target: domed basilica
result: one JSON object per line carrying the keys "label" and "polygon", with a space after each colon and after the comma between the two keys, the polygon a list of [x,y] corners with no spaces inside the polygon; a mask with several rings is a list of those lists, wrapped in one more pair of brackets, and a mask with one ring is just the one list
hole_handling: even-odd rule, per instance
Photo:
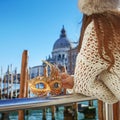
{"label": "domed basilica", "polygon": [[[53,46],[52,53],[51,53],[52,55],[47,58],[46,57],[46,61],[51,62],[49,63],[55,64],[60,67],[61,66],[65,66],[68,73],[70,74],[74,74],[75,63],[77,54],[77,43],[76,46],[72,44],[75,44],[75,42],[71,42],[67,37],[65,27],[64,29],[64,25],[61,30],[59,38],[56,40]],[[35,77],[39,75],[43,75],[43,73],[44,63],[43,65],[31,67],[30,70],[31,78]],[[74,46],[76,47],[73,47]]]}

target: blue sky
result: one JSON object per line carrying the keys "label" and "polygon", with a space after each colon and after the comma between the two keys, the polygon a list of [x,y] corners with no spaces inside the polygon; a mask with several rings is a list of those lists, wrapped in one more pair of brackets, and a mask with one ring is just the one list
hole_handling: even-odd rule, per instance
{"label": "blue sky", "polygon": [[77,4],[78,0],[0,0],[0,67],[2,66],[4,72],[7,68],[7,66],[12,64],[14,69],[16,66],[20,71],[21,65],[22,54],[24,50],[28,50],[29,54],[29,57],[28,66],[32,67],[33,66],[40,65],[42,59],[46,59],[50,54],[51,56],[52,49],[55,42],[59,37],[62,26],[64,25],[67,35],[68,39],[72,41],[77,41],[79,37],[80,27],[81,26],[80,22],[82,18],[82,15],[79,10]]}

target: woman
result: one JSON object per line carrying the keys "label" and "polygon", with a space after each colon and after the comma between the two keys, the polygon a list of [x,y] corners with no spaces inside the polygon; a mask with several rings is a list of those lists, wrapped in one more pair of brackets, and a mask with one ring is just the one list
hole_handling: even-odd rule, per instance
{"label": "woman", "polygon": [[120,13],[118,10],[119,0],[79,0],[78,4],[81,11],[84,15],[83,16],[83,21],[79,43],[79,52],[76,60],[76,64],[74,78],[65,74],[62,75],[63,79],[63,87],[66,88],[72,88],[75,93],[80,93],[89,96],[93,96],[101,100],[110,104],[117,103],[120,98]]}

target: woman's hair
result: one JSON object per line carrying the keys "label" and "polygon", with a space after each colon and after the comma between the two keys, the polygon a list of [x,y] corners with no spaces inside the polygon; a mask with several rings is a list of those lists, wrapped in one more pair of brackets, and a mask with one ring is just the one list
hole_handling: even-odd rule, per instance
{"label": "woman's hair", "polygon": [[[113,54],[114,49],[118,49],[119,53],[120,51],[120,14],[119,12],[115,12],[109,11],[107,12],[106,12],[98,14],[93,14],[89,16],[85,15],[83,15],[83,21],[81,30],[81,34],[79,40],[79,44],[78,48],[79,52],[82,44],[82,43],[85,30],[89,23],[93,20],[94,22],[95,29],[98,41],[98,51],[102,59],[103,59],[109,63],[110,64],[108,68],[109,71],[110,69],[114,64],[115,62],[114,56],[114,52]],[[104,54],[108,57],[106,57],[103,55],[103,50],[104,52]]]}

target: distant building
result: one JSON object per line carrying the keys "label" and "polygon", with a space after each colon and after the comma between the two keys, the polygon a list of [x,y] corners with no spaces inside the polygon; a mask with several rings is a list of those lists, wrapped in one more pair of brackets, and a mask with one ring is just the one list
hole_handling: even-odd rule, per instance
{"label": "distant building", "polygon": [[68,49],[69,51],[72,47],[72,45],[70,41],[67,37],[66,32],[64,28],[64,26],[61,31],[61,33],[59,39],[57,39],[53,46],[52,55],[52,59],[53,59],[55,64],[64,66],[65,64],[67,67],[68,59]]}
{"label": "distant building", "polygon": [[[57,65],[62,71],[64,67],[66,67],[67,73],[70,74],[74,74],[75,63],[77,54],[78,54],[77,47],[78,45],[73,42],[70,41],[67,37],[66,32],[64,26],[63,27],[61,30],[59,38],[55,41],[51,54],[47,59],[46,57],[46,61],[50,62],[49,63]],[[16,68],[13,72],[12,69],[12,65],[10,69],[8,65],[8,69],[7,71],[3,77],[3,80],[1,77],[0,80],[1,84],[3,81],[3,86],[0,92],[4,95],[5,98],[9,98],[19,96],[19,87],[21,86],[17,85],[20,83],[20,75],[21,74],[17,73],[17,69]],[[43,76],[44,74],[45,63],[44,63],[41,65],[31,67],[30,66],[28,71],[29,75],[29,79],[35,78],[35,77],[39,76]],[[36,87],[39,88],[44,88],[44,85],[42,84],[37,84]],[[57,84],[56,83],[54,87],[56,87],[59,85]],[[48,75],[49,73],[50,67],[49,69],[48,67]]]}
{"label": "distant building", "polygon": [[30,77],[31,79],[37,76],[41,75],[42,77],[43,73],[43,67],[44,69],[43,65],[39,65],[39,66],[30,67],[29,70]]}
{"label": "distant building", "polygon": [[77,46],[73,48],[72,47],[69,51],[68,49],[68,57],[67,70],[68,73],[73,75],[74,73],[75,66],[77,54],[78,54],[78,50]]}
{"label": "distant building", "polygon": [[[68,73],[70,74],[74,74],[75,62],[77,54],[77,44],[74,48],[73,46],[74,42],[70,41],[67,37],[66,32],[64,28],[64,25],[61,31],[61,33],[59,39],[57,39],[53,46],[52,57],[53,60],[52,61],[59,66],[66,66],[67,70]],[[49,59],[48,60],[49,62]]]}
{"label": "distant building", "polygon": [[17,72],[16,68],[15,71],[10,71],[9,67],[9,65],[7,71],[5,74],[3,79],[3,83],[11,83],[12,82],[17,84],[20,83],[20,73],[17,73]]}
{"label": "distant building", "polygon": [[[49,57],[45,60],[53,64],[56,64],[58,66],[65,66],[67,70],[68,73],[70,74],[74,74],[75,63],[77,54],[78,53],[77,50],[77,43],[75,47],[73,47],[74,42],[70,41],[67,37],[66,32],[64,26],[63,27],[61,30],[60,36],[55,42],[53,46],[52,52],[51,55],[52,53],[51,57],[49,54]],[[30,67],[30,74],[31,78],[33,78],[39,75],[43,75],[44,64],[43,64],[39,66]]]}

